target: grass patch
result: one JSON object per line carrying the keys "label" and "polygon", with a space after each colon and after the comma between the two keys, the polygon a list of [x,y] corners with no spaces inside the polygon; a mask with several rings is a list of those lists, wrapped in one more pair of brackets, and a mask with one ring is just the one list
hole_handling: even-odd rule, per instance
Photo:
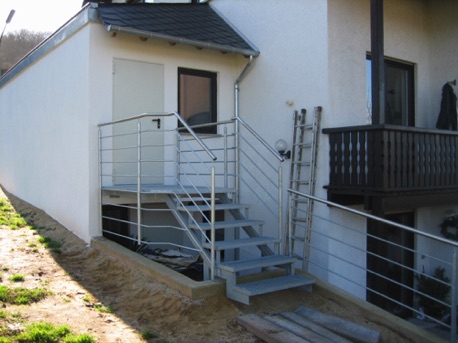
{"label": "grass patch", "polygon": [[23,282],[25,280],[25,276],[22,274],[16,274],[12,275],[9,279],[10,281],[15,282]]}
{"label": "grass patch", "polygon": [[91,336],[87,334],[77,335],[72,334],[70,329],[67,325],[57,326],[44,322],[38,322],[27,325],[24,331],[12,337],[14,342],[25,343],[56,343],[60,342],[67,343],[94,343],[95,339]]}
{"label": "grass patch", "polygon": [[141,333],[142,338],[146,340],[154,339],[158,337],[158,335],[152,332],[146,330]]}
{"label": "grass patch", "polygon": [[23,218],[21,214],[17,213],[9,202],[5,199],[0,199],[0,225],[4,225],[9,227],[13,230],[24,227],[28,225],[27,221]]}
{"label": "grass patch", "polygon": [[94,308],[98,309],[96,310],[102,313],[112,313],[113,311],[112,307],[110,306],[107,307],[102,305],[103,304],[94,304]]}
{"label": "grass patch", "polygon": [[61,247],[61,243],[53,240],[49,237],[41,236],[38,240],[44,247],[52,251],[52,252],[59,253],[61,252],[60,247]]}
{"label": "grass patch", "polygon": [[1,328],[0,333],[0,343],[10,343],[14,342],[23,343],[94,343],[96,342],[95,338],[87,334],[76,335],[72,333],[70,328],[67,325],[57,326],[44,322],[37,322],[26,325],[24,329],[19,332],[16,330],[12,330],[5,327]]}
{"label": "grass patch", "polygon": [[2,271],[7,272],[5,271],[9,271],[9,267],[7,266],[3,266],[2,269]]}
{"label": "grass patch", "polygon": [[33,289],[29,289],[20,287],[16,288],[10,288],[6,286],[0,286],[0,301],[12,304],[21,305],[29,304],[35,302],[37,302],[43,299],[47,296],[52,293],[42,288]]}

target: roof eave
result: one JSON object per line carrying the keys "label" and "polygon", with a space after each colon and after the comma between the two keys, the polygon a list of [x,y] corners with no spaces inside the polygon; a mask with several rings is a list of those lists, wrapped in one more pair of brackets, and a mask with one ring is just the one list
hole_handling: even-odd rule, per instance
{"label": "roof eave", "polygon": [[178,37],[170,35],[147,31],[140,30],[133,28],[115,25],[105,25],[106,30],[109,32],[122,33],[126,34],[133,35],[144,38],[149,38],[168,42],[193,46],[197,48],[215,50],[220,51],[226,53],[235,53],[240,54],[246,56],[251,56],[255,57],[259,56],[260,52],[256,50],[252,49],[248,49],[238,48],[226,45],[189,39],[182,37]]}

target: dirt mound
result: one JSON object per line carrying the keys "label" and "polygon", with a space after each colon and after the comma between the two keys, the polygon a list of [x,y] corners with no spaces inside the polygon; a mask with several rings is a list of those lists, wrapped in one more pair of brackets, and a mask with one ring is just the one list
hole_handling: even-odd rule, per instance
{"label": "dirt mound", "polygon": [[[0,264],[9,268],[3,275],[2,283],[11,285],[7,275],[18,273],[25,274],[24,287],[44,287],[54,294],[40,302],[27,306],[4,305],[4,309],[12,313],[19,312],[25,321],[45,321],[55,324],[67,324],[77,333],[88,333],[96,337],[98,342],[146,342],[141,336],[142,331],[157,335],[147,341],[152,342],[261,342],[256,337],[237,324],[236,317],[241,314],[256,313],[262,315],[295,310],[300,304],[362,323],[367,323],[364,318],[359,318],[349,310],[314,293],[291,290],[254,298],[251,306],[235,303],[220,295],[202,300],[193,301],[175,290],[123,264],[116,259],[92,248],[43,212],[0,189],[0,197],[7,196],[17,211],[23,214],[28,222],[38,228],[38,233],[27,228],[12,230],[5,227],[0,230]],[[61,243],[58,254],[36,243],[39,236]],[[377,327],[382,333],[383,342],[404,342],[398,335],[383,328]]]}

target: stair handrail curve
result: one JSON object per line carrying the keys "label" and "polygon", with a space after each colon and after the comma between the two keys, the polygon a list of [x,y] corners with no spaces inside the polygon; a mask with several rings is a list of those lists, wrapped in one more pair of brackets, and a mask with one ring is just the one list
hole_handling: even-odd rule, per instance
{"label": "stair handrail curve", "polygon": [[258,141],[265,147],[266,147],[268,151],[274,155],[280,162],[284,162],[285,160],[283,156],[282,156],[264,140],[255,130],[248,125],[248,123],[239,116],[231,118],[233,121],[237,121],[243,125],[252,135]]}
{"label": "stair handrail curve", "polygon": [[195,132],[177,112],[171,111],[173,112],[145,112],[140,114],[125,118],[113,121],[106,122],[98,124],[98,127],[101,127],[130,121],[137,120],[147,117],[161,117],[175,116],[177,119],[199,144],[206,152],[213,161],[217,160],[217,157],[213,153],[209,147],[201,140]]}

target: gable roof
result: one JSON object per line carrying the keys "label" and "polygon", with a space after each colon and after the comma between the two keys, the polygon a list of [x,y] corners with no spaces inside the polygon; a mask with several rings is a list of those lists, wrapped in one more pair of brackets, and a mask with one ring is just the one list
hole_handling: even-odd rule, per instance
{"label": "gable roof", "polygon": [[147,38],[159,39],[173,43],[187,44],[201,48],[217,50],[224,52],[231,52],[258,57],[259,51],[228,22],[207,3],[194,4],[182,3],[144,3],[142,4],[98,4],[98,11],[100,19],[107,30],[111,32],[121,32]]}

